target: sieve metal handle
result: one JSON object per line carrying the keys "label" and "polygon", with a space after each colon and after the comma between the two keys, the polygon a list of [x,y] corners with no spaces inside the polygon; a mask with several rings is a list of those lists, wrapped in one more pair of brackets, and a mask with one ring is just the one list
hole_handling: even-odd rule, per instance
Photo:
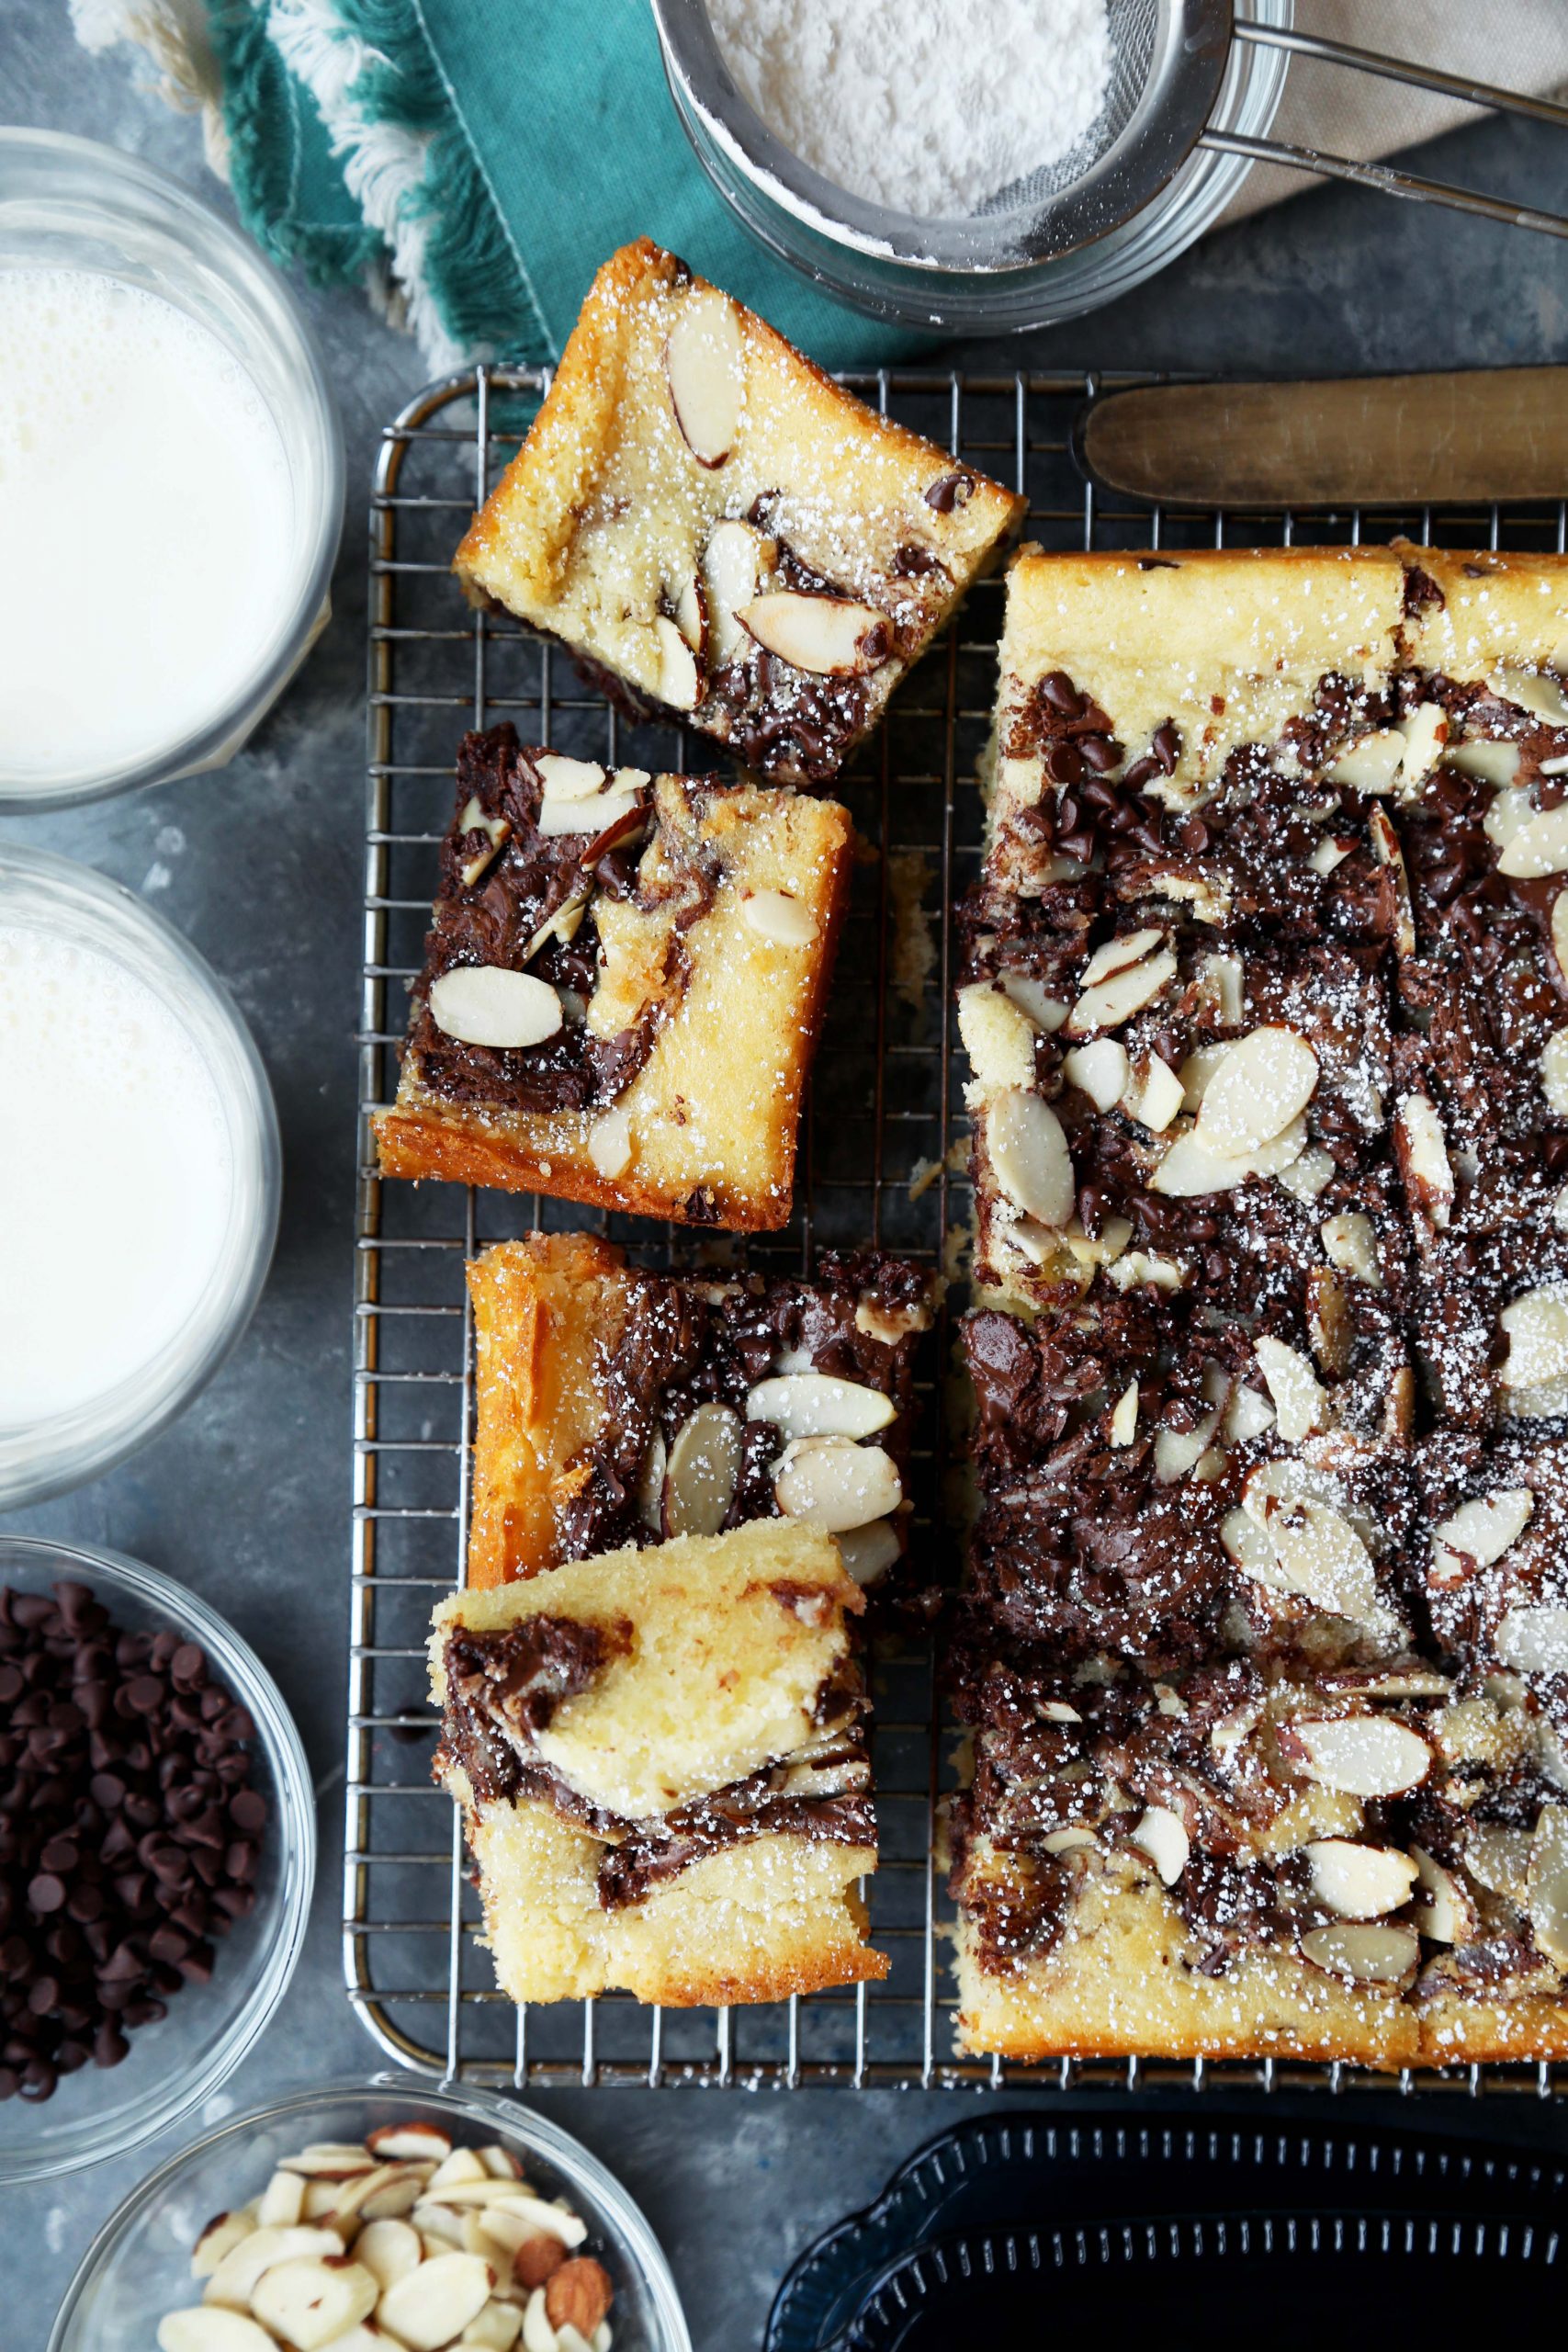
{"label": "sieve metal handle", "polygon": [[[1361,161],[1292,143],[1206,130],[1197,142],[1204,148],[1370,187],[1408,200],[1428,202],[1554,236],[1568,237],[1568,216],[1511,202],[1379,164]],[[1238,18],[1232,27],[1236,40],[1306,56],[1477,106],[1510,113],[1568,129],[1568,105],[1512,91],[1320,37]]]}

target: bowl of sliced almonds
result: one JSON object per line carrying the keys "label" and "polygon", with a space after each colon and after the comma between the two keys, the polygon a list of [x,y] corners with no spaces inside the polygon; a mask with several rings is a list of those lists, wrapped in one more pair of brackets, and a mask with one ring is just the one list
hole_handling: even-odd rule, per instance
{"label": "bowl of sliced almonds", "polygon": [[690,2352],[690,2341],[668,2266],[647,2221],[618,2183],[581,2143],[518,2103],[468,2088],[424,2086],[388,2075],[366,2083],[300,2093],[227,2122],[167,2162],[135,2191],[98,2234],[68,2292],[49,2342],[55,2352],[440,2352],[454,2345],[494,2352]]}

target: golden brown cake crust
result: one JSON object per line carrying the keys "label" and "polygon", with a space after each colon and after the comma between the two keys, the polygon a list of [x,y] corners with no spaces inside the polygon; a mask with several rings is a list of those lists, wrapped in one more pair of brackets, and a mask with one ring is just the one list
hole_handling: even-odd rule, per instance
{"label": "golden brown cake crust", "polygon": [[[849,896],[853,835],[849,815],[839,805],[749,786],[716,787],[697,831],[719,867],[711,905],[682,936],[688,979],[673,1008],[662,1014],[649,1055],[612,1106],[630,1122],[631,1159],[620,1173],[607,1177],[595,1163],[590,1143],[604,1110],[536,1112],[449,1099],[425,1082],[416,1049],[406,1053],[395,1103],[374,1121],[382,1173],[538,1193],[633,1214],[742,1231],[776,1229],[789,1220],[799,1111]],[[805,945],[762,937],[744,917],[746,901],[760,892],[784,892],[808,915],[814,934]],[[683,779],[658,778],[653,793],[661,825],[685,790]]]}
{"label": "golden brown cake crust", "polygon": [[[490,598],[613,672],[647,705],[669,704],[658,622],[671,614],[681,579],[705,579],[713,608],[694,637],[699,665],[692,722],[730,743],[740,758],[780,780],[823,784],[875,722],[894,684],[1021,522],[1025,503],[906,429],[875,415],[740,304],[732,305],[744,393],[732,448],[716,462],[699,462],[678,427],[666,373],[670,333],[684,304],[727,300],[646,238],[619,251],[600,269],[528,438],[458,548],[454,568],[470,595]],[[735,663],[735,645],[707,543],[719,522],[752,534],[760,569],[741,602],[767,581],[847,598],[887,618],[889,647],[841,695],[841,679],[805,673],[766,702],[767,726],[756,728],[753,689],[714,683]],[[937,486],[957,479],[964,490],[956,503]]]}

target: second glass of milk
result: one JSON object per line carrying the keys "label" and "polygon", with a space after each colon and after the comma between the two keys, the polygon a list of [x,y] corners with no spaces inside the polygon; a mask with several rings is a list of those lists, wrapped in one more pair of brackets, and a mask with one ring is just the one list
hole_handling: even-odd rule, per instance
{"label": "second glass of milk", "polygon": [[0,130],[0,808],[17,812],[68,803],[220,764],[231,755],[293,673],[323,621],[343,515],[343,456],[336,413],[311,338],[286,288],[251,245],[164,175],[94,143],[35,131]]}

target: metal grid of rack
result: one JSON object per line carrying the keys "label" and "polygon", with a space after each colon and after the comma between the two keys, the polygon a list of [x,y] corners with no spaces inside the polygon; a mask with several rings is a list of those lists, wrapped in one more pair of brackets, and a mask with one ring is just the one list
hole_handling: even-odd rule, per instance
{"label": "metal grid of rack", "polygon": [[[973,777],[989,722],[1002,587],[987,582],[903,688],[841,787],[861,833],[879,854],[861,865],[803,1128],[795,1217],[786,1232],[739,1243],[531,1198],[378,1181],[367,1121],[393,1091],[409,981],[420,966],[458,732],[512,717],[523,735],[581,755],[677,771],[709,756],[672,728],[628,728],[554,650],[502,617],[468,610],[448,572],[451,547],[519,440],[548,381],[542,371],[491,368],[457,375],[422,393],[383,434],[370,515],[369,731],[355,1286],[352,1633],[343,1929],[348,1994],[381,2049],[404,2064],[501,2086],[548,2081],[1059,2086],[1235,2084],[1335,2089],[1388,2082],[1346,2066],[1125,2060],[1008,2065],[955,2052],[946,1902],[934,1856],[941,1795],[953,1782],[953,1738],[938,1719],[931,1657],[906,1638],[880,1645],[874,1663],[874,1762],[883,1861],[869,1889],[874,1940],[893,1958],[886,1982],[760,2008],[660,2012],[621,1996],[522,2011],[494,1990],[453,1806],[428,1779],[435,1730],[425,1695],[424,1635],[431,1606],[461,1577],[468,1497],[472,1348],[462,1262],[479,1247],[531,1228],[594,1225],[648,1263],[807,1270],[818,1247],[877,1244],[951,1271],[967,1216],[962,1082],[951,1012],[949,910],[977,865],[980,808]],[[1168,512],[1100,501],[1072,463],[1073,425],[1098,381],[1079,375],[981,377],[887,370],[845,379],[874,405],[1025,492],[1031,536],[1056,548],[1335,542],[1393,536],[1546,551],[1568,545],[1563,506],[1281,518]],[[942,1377],[950,1335],[931,1347],[914,1473],[917,1543],[938,1577],[953,1573],[941,1503],[948,1469]],[[1562,2071],[1530,2064],[1404,2075],[1401,2083],[1550,2093]]]}

